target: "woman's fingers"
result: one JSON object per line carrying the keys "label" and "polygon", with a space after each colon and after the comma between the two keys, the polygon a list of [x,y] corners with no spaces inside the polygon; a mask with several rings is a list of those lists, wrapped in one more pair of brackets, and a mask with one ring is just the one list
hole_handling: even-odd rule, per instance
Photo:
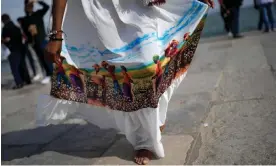
{"label": "woman's fingers", "polygon": [[204,0],[205,3],[212,8],[214,8],[214,1],[212,0]]}
{"label": "woman's fingers", "polygon": [[214,1],[213,0],[209,0],[210,2],[211,9],[212,8],[214,8]]}

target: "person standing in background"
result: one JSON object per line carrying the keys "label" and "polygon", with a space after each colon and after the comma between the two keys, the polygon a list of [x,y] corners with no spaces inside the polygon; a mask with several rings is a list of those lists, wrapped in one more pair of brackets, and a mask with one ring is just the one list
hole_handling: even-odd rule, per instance
{"label": "person standing in background", "polygon": [[[45,70],[46,74],[46,77],[40,82],[43,84],[48,84],[50,81],[50,76],[52,75],[53,71],[53,67],[52,63],[47,62],[44,58],[44,50],[43,45],[45,45],[46,34],[44,25],[44,21],[43,18],[49,9],[49,5],[42,1],[32,0],[25,0],[25,9],[26,15],[23,20],[23,29],[26,35],[27,35],[28,41],[33,47],[38,57],[42,70]],[[42,9],[35,11],[33,11],[34,5],[36,2],[42,6]]]}
{"label": "person standing in background", "polygon": [[244,36],[240,35],[239,28],[239,19],[240,11],[240,7],[242,4],[243,0],[220,0],[221,6],[224,6],[225,8],[231,15],[229,23],[230,23],[230,28],[233,35],[233,38],[240,38]]}
{"label": "person standing in background", "polygon": [[263,27],[263,23],[264,23],[261,11],[259,8],[259,5],[257,5],[257,0],[254,0],[254,8],[259,11],[259,20],[257,28],[260,32],[261,31]]}
{"label": "person standing in background", "polygon": [[[30,65],[32,69],[33,75],[33,80],[35,81],[39,80],[40,76],[38,75],[37,74],[34,60],[31,53],[29,49],[28,40],[27,36],[24,34],[24,30],[23,32],[23,41],[24,49],[23,54],[24,52],[25,56],[26,54],[29,61]],[[23,20],[25,20],[21,17],[17,19],[18,24],[20,25],[22,30],[23,30]]]}
{"label": "person standing in background", "polygon": [[274,0],[255,0],[256,5],[258,8],[260,13],[260,17],[259,26],[258,25],[259,30],[262,30],[262,25],[264,22],[265,27],[265,31],[263,32],[275,31],[274,26],[274,20],[272,10],[272,5]]}
{"label": "person standing in background", "polygon": [[220,13],[224,23],[224,28],[225,30],[228,34],[228,36],[232,36],[231,27],[230,28],[231,24],[231,18],[232,20],[230,10],[229,11],[223,3],[223,0],[218,0],[218,1],[220,5]]}
{"label": "person standing in background", "polygon": [[25,82],[26,85],[27,84],[31,84],[31,82],[26,65],[25,61],[25,57],[22,53],[24,49],[24,47],[22,41],[22,34],[20,28],[19,28],[12,22],[8,14],[3,14],[1,18],[4,25],[3,29],[2,30],[2,43],[4,43],[9,49],[11,53],[9,57],[8,57],[13,76],[16,84],[13,88],[14,89],[19,89],[23,87]]}

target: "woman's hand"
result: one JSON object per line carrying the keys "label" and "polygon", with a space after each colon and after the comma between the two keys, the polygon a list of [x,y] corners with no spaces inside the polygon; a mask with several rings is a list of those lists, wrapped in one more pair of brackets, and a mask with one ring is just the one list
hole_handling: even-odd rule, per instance
{"label": "woman's hand", "polygon": [[214,1],[212,0],[201,0],[212,8],[214,8]]}
{"label": "woman's hand", "polygon": [[45,59],[53,63],[58,63],[60,58],[60,55],[62,47],[62,41],[49,41],[45,49]]}

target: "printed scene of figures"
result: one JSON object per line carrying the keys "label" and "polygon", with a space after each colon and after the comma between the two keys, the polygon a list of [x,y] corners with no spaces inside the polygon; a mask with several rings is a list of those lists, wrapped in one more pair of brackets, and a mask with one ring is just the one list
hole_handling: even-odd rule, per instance
{"label": "printed scene of figures", "polygon": [[198,43],[200,38],[200,34],[203,28],[205,18],[203,18],[201,22],[193,33],[194,34],[184,33],[182,41],[172,40],[164,51],[164,55],[153,55],[151,64],[143,69],[135,70],[130,70],[124,66],[116,66],[105,61],[98,64],[94,64],[90,69],[78,69],[71,65],[67,64],[65,58],[61,57],[60,61],[56,65],[52,83],[51,95],[58,98],[90,104],[96,106],[107,107],[113,110],[117,110],[129,112],[148,107],[156,108],[160,97],[171,84],[173,80],[177,78],[186,72],[191,62]]}

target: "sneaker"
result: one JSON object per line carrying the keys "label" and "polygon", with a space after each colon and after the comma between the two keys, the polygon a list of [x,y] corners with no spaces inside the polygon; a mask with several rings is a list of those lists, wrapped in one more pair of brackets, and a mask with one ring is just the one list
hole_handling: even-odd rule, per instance
{"label": "sneaker", "polygon": [[51,77],[48,76],[44,78],[41,82],[43,84],[49,84],[51,80]]}
{"label": "sneaker", "polygon": [[269,33],[269,29],[267,29],[262,32],[266,33]]}
{"label": "sneaker", "polygon": [[37,81],[43,77],[39,74],[38,74],[33,77],[33,81]]}
{"label": "sneaker", "polygon": [[233,36],[231,32],[228,32],[228,37],[232,37]]}
{"label": "sneaker", "polygon": [[26,82],[25,81],[23,85],[25,86],[26,85],[31,85],[33,83],[30,81]]}

